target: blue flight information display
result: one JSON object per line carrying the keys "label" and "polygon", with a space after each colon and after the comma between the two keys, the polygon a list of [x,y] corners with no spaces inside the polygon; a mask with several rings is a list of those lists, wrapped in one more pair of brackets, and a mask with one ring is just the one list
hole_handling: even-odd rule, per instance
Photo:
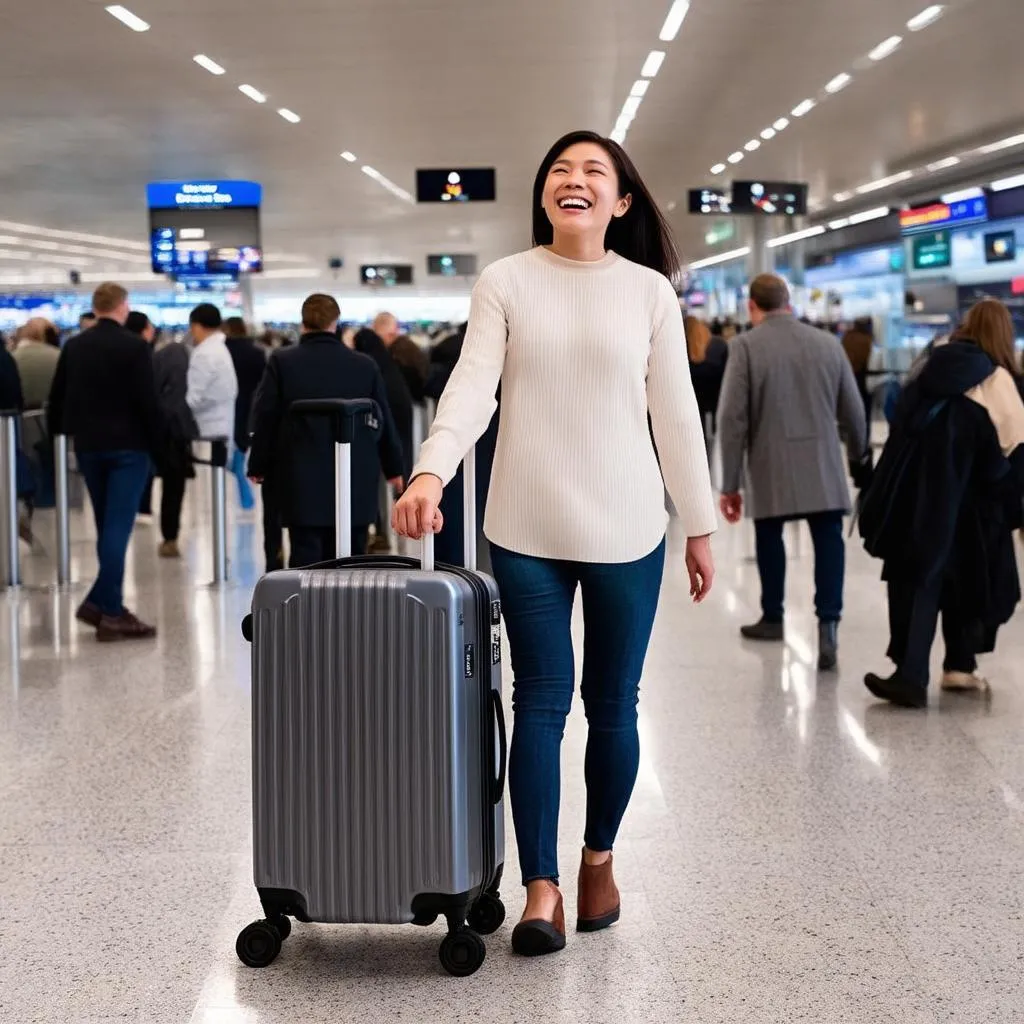
{"label": "blue flight information display", "polygon": [[155,182],[147,185],[147,200],[149,208],[152,271],[173,276],[220,274],[234,275],[258,272],[264,268],[260,228],[260,206],[262,187],[257,182],[203,179],[194,181]]}

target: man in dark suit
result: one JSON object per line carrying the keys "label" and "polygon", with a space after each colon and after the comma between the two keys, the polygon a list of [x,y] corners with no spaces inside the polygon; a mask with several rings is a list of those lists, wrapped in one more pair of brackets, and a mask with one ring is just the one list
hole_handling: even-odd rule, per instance
{"label": "man in dark suit", "polygon": [[163,429],[155,386],[151,347],[140,337],[123,327],[129,312],[128,295],[123,287],[110,282],[99,285],[92,298],[96,324],[69,340],[61,352],[49,398],[48,421],[51,436],[62,432],[73,439],[77,462],[86,484],[93,508],[97,532],[98,578],[77,613],[77,619],[97,629],[97,640],[114,641],[154,637],[157,629],[142,622],[123,605],[123,581],[126,552],[143,492],[152,468],[151,455],[159,450]]}
{"label": "man in dark suit", "polygon": [[335,335],[341,311],[334,297],[314,293],[302,304],[302,335],[298,345],[272,352],[254,402],[249,467],[249,477],[258,483],[270,482],[279,498],[282,521],[289,530],[291,552],[289,564],[293,569],[335,557],[335,500],[334,439],[327,420],[298,421],[287,416],[291,403],[305,399],[372,399],[380,406],[384,427],[376,442],[370,435],[357,436],[352,446],[352,552],[365,553],[369,524],[376,520],[381,467],[390,484],[401,490],[403,483],[402,453],[381,372],[372,359],[347,349]]}
{"label": "man in dark suit", "polygon": [[238,481],[241,507],[245,510],[252,509],[255,502],[245,476],[245,454],[249,448],[249,424],[255,395],[266,368],[266,354],[249,334],[243,319],[239,317],[231,317],[224,321],[223,329],[226,337],[226,345],[233,363],[238,384],[235,414],[234,443],[231,465],[231,471]]}

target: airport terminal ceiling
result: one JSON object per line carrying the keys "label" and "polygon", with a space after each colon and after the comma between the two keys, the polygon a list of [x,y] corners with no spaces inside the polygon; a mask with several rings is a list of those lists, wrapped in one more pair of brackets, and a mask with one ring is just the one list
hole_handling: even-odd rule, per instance
{"label": "airport terminal ceiling", "polygon": [[[481,265],[528,244],[530,187],[536,165],[553,138],[577,126],[610,132],[651,50],[667,54],[630,127],[625,144],[670,214],[688,257],[706,256],[708,220],[686,215],[686,188],[750,177],[809,181],[813,208],[862,183],[1024,132],[1024,71],[1017,54],[1024,18],[1021,0],[951,0],[934,23],[912,32],[906,24],[927,6],[925,0],[693,0],[676,39],[658,41],[671,0],[523,0],[510,5],[478,0],[391,0],[387,3],[253,0],[182,1],[128,0],[125,6],[151,28],[137,33],[110,16],[101,0],[57,0],[45,6],[12,0],[0,8],[0,38],[6,39],[0,73],[0,275],[48,269],[147,271],[145,183],[160,178],[250,178],[264,184],[263,230],[268,270],[325,269],[330,256],[344,257],[343,280],[354,284],[360,262],[424,262],[428,252],[478,253]],[[368,164],[401,190],[414,191],[416,167],[496,167],[497,203],[416,206],[361,171]],[[59,250],[25,243],[28,234],[10,225],[31,225],[134,241],[136,246],[59,240]],[[873,62],[867,54],[895,35],[902,40],[889,56]],[[745,157],[716,178],[709,169],[737,151]],[[768,141],[759,134],[784,116],[790,124]],[[193,62],[202,53],[226,71],[215,75]],[[821,101],[802,118],[790,112],[807,97]],[[831,95],[824,88],[844,72],[853,78]],[[238,90],[245,83],[267,97],[261,105]]]}

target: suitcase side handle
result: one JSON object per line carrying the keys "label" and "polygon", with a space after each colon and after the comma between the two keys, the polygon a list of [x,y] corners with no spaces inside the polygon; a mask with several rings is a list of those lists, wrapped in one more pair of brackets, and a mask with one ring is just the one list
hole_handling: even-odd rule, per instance
{"label": "suitcase side handle", "polygon": [[[503,705],[500,691],[496,689],[491,689],[491,701],[494,725],[496,730],[499,747],[499,762],[497,778],[492,779],[492,801],[495,806],[501,802],[505,786],[507,763],[507,739]],[[493,754],[493,739],[492,737],[491,749]]]}

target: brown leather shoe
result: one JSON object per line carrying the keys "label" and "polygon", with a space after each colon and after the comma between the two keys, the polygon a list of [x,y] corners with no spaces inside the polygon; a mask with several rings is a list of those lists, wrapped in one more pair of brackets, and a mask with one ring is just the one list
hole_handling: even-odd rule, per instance
{"label": "brown leather shoe", "polygon": [[146,639],[155,637],[157,633],[156,627],[144,623],[132,613],[126,609],[120,616],[114,617],[104,615],[101,620],[97,629],[97,640],[104,642],[116,642],[125,640]]}
{"label": "brown leather shoe", "polygon": [[[564,949],[566,942],[563,900],[560,892],[553,919],[549,921],[538,918],[529,919],[520,921],[513,931],[511,940],[513,951],[522,956],[538,956],[553,953]],[[554,881],[547,883],[557,891]]]}
{"label": "brown leather shoe", "polygon": [[577,908],[578,906],[577,931],[584,932],[594,932],[608,927],[620,919],[620,895],[613,878],[612,855],[603,864],[592,866],[581,860],[578,882]]}
{"label": "brown leather shoe", "polygon": [[75,615],[77,620],[93,628],[98,628],[100,624],[103,614],[99,607],[93,603],[85,600],[78,608]]}

